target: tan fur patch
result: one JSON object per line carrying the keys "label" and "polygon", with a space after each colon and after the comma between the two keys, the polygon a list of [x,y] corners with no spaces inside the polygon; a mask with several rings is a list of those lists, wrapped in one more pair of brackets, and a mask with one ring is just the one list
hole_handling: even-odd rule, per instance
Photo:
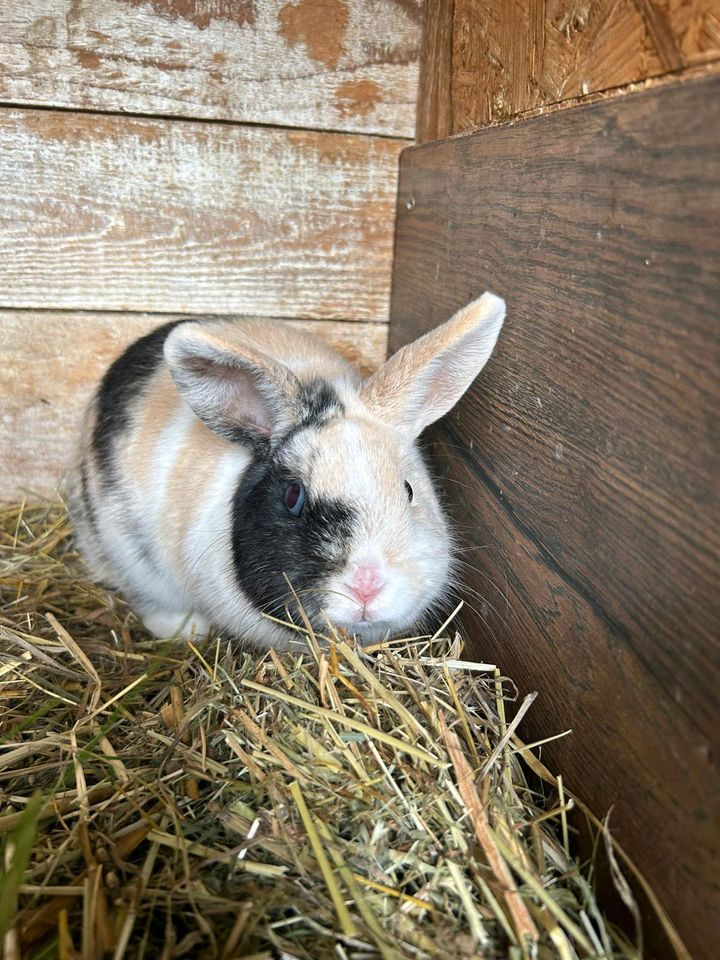
{"label": "tan fur patch", "polygon": [[228,444],[212,433],[204,423],[198,420],[191,423],[167,481],[165,493],[166,511],[161,540],[164,553],[179,574],[183,577],[187,575],[184,547],[186,533],[196,519],[206,502],[208,488],[217,473],[221,458],[227,453]]}
{"label": "tan fur patch", "polygon": [[154,460],[153,453],[161,435],[181,403],[177,390],[169,374],[164,371],[154,379],[142,405],[143,410],[132,436],[132,440],[127,451],[127,461],[128,471],[141,488],[147,491],[150,487]]}

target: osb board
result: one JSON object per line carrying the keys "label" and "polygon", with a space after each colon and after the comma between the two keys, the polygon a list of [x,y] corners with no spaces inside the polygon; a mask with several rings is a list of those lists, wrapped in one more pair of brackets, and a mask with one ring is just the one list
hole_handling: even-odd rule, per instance
{"label": "osb board", "polygon": [[204,313],[240,313],[301,318],[387,320],[398,156],[404,141],[361,136],[48,111],[0,109],[0,306]]}
{"label": "osb board", "polygon": [[[72,459],[83,409],[100,377],[109,364],[131,341],[174,317],[164,315],[0,311],[0,342],[2,346],[2,416],[0,420],[0,498],[18,498],[26,489],[38,493],[52,493]],[[314,321],[289,321],[297,328],[313,332],[333,345],[365,371],[373,370],[386,358],[387,324]]]}
{"label": "osb board", "polygon": [[[423,42],[417,133],[418,143],[472,130],[576,98],[621,87],[720,59],[720,6],[717,0],[535,0],[525,3],[509,3],[505,0],[427,0],[427,30]],[[435,93],[436,77],[448,78],[442,103]],[[435,20],[445,25],[441,31],[430,29]]]}
{"label": "osb board", "polygon": [[413,135],[423,0],[147,0],[26,0],[22,3],[0,3],[0,99],[7,102],[228,120],[288,126],[363,132],[409,137]]}
{"label": "osb board", "polygon": [[718,940],[720,778],[717,771],[720,595],[720,341],[718,337],[720,185],[720,77],[577,108],[405,151],[402,158],[390,336],[391,351],[418,336],[487,287],[508,298],[508,318],[495,356],[472,391],[428,439],[460,533],[470,635],[478,638],[469,654],[497,664],[520,685],[520,693],[540,691],[525,729],[526,740],[573,728],[572,735],[543,747],[543,757],[603,815],[612,807],[611,829],[643,869],[697,960],[714,957]]}

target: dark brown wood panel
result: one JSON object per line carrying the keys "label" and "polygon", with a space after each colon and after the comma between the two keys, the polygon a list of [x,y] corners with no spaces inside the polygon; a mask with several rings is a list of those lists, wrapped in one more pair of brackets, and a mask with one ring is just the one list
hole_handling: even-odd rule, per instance
{"label": "dark brown wood panel", "polygon": [[544,755],[601,816],[612,806],[612,829],[649,879],[696,960],[716,955],[720,898],[718,724],[720,605],[720,181],[720,77],[678,84],[407,150],[402,156],[391,316],[391,350],[414,338],[487,288],[507,297],[508,317],[497,351],[479,382],[428,439],[464,542],[471,655],[498,663],[522,688],[541,691],[525,731],[527,739],[573,728],[574,734],[546,747]]}
{"label": "dark brown wood panel", "polygon": [[425,17],[420,58],[419,85],[416,116],[416,138],[418,142],[440,139],[451,134],[453,130],[452,64],[454,0],[427,0],[425,7]]}
{"label": "dark brown wood panel", "polygon": [[422,142],[472,130],[512,118],[642,82],[720,60],[720,6],[717,0],[620,0],[533,0],[523,3],[500,0],[427,0],[421,64],[421,89],[417,120],[417,141]]}

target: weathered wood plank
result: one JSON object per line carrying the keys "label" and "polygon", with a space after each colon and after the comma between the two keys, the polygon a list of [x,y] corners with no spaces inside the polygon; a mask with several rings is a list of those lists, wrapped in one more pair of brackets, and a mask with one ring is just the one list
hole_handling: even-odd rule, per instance
{"label": "weathered wood plank", "polygon": [[408,342],[487,287],[508,297],[508,319],[497,352],[476,387],[431,437],[438,471],[448,477],[447,490],[464,542],[473,655],[499,664],[522,688],[541,691],[525,734],[530,739],[573,727],[574,735],[543,748],[544,755],[601,815],[613,806],[612,830],[644,870],[697,960],[715,956],[718,934],[720,777],[717,770],[720,596],[720,342],[718,335],[720,186],[720,78],[679,84],[408,150],[403,153],[391,317],[391,349]]}
{"label": "weathered wood plank", "polygon": [[26,0],[22,3],[0,3],[0,99],[6,102],[97,110],[157,114],[405,136],[413,135],[423,0],[181,0]]}
{"label": "weathered wood plank", "polygon": [[[578,3],[573,0],[533,0],[527,3],[509,3],[504,0],[453,0],[450,46],[423,40],[422,77],[451,75],[450,83],[442,83],[451,103],[432,100],[418,111],[417,142],[472,130],[573,100],[720,60],[720,7],[717,0],[667,0],[661,4],[642,0],[600,0]],[[428,30],[438,17],[447,16],[446,0],[427,0],[426,19]]]}
{"label": "weathered wood plank", "polygon": [[[0,311],[0,342],[2,346],[2,416],[0,420],[0,499],[18,498],[24,490],[51,495],[72,460],[83,409],[101,375],[109,364],[131,341],[173,317],[167,315],[14,311]],[[381,324],[290,320],[296,328],[311,331],[329,342],[366,371],[372,370],[386,358],[387,324]]]}
{"label": "weathered wood plank", "polygon": [[360,136],[45,111],[4,109],[0,119],[0,306],[200,313],[240,313],[301,318],[387,320],[398,154],[404,141]]}

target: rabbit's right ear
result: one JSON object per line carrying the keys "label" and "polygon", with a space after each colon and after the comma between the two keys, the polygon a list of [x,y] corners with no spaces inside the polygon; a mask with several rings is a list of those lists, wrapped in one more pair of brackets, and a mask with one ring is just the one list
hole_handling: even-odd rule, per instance
{"label": "rabbit's right ear", "polygon": [[165,341],[164,356],[179,392],[194,412],[211,430],[227,439],[248,442],[268,442],[292,427],[294,407],[299,391],[299,383],[291,370],[262,353],[224,340],[217,332],[205,329],[202,323],[184,322],[174,328]]}
{"label": "rabbit's right ear", "polygon": [[505,316],[505,302],[500,298],[488,292],[460,310],[445,323],[399,350],[364,383],[361,395],[367,406],[379,417],[389,422],[413,439],[427,426],[448,412],[466,391],[492,354]]}

